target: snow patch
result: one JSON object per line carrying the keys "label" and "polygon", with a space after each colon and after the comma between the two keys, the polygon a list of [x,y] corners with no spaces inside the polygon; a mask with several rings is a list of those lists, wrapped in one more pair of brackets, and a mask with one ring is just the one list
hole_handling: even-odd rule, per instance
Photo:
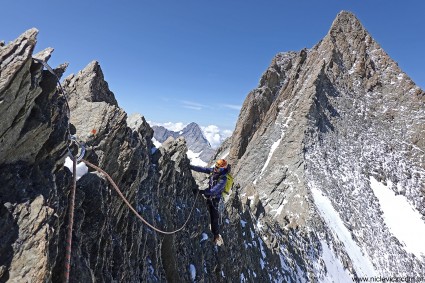
{"label": "snow patch", "polygon": [[[269,152],[268,157],[264,165],[261,170],[260,175],[260,179],[266,168],[267,168],[275,150],[277,149],[285,135],[286,131],[286,127],[287,129],[289,126],[289,122],[294,119],[292,119],[293,112],[291,112],[288,117],[283,117],[281,116],[283,115],[279,114],[282,118],[281,118],[283,121],[282,120],[281,127],[281,131],[280,138],[272,144],[272,145]],[[257,183],[257,178],[253,181],[254,185]],[[281,109],[283,107],[283,103],[280,105]],[[286,123],[283,123],[284,120],[285,122]]]}
{"label": "snow patch", "polygon": [[206,167],[207,165],[207,163],[201,160],[199,157],[202,152],[202,151],[198,153],[194,153],[193,151],[189,150],[188,149],[187,156],[190,160],[192,165]]}
{"label": "snow patch", "polygon": [[349,71],[348,73],[351,75],[352,74],[355,72],[356,64],[355,62],[352,67]]}
{"label": "snow patch", "polygon": [[208,235],[206,233],[202,233],[201,237],[202,235],[202,237],[200,241],[201,242],[206,241],[208,239]]}
{"label": "snow patch", "polygon": [[282,137],[272,144],[271,149],[270,149],[268,157],[262,169],[261,170],[260,175],[263,174],[264,171],[267,167],[272,157],[275,150],[276,150],[280,143],[282,139]]}
{"label": "snow patch", "polygon": [[247,223],[247,222],[241,219],[240,222],[242,227],[245,228],[245,227]]}
{"label": "snow patch", "polygon": [[194,265],[192,264],[190,264],[189,268],[192,281],[193,282],[195,281],[196,275],[196,269]]}
{"label": "snow patch", "polygon": [[327,272],[326,277],[321,280],[321,282],[352,282],[352,278],[348,272],[343,266],[341,262],[330,249],[326,242],[321,241],[322,251],[322,257],[324,261],[326,268]]}
{"label": "snow patch", "polygon": [[258,230],[261,231],[263,230],[261,229],[265,226],[259,221],[261,220],[257,220],[257,221],[256,225]]}
{"label": "snow patch", "polygon": [[[79,180],[82,176],[88,172],[88,168],[84,162],[81,162],[77,164],[76,169],[76,180]],[[66,157],[64,166],[66,166],[71,172],[72,174],[73,170],[73,162],[70,157]]]}
{"label": "snow patch", "polygon": [[270,212],[276,212],[276,215],[275,213],[274,218],[281,214],[282,210],[283,210],[284,204],[282,204],[276,209],[274,209]]}
{"label": "snow patch", "polygon": [[383,212],[382,216],[391,233],[402,243],[404,244],[404,249],[408,252],[412,253],[419,258],[425,256],[425,246],[424,242],[425,236],[425,223],[422,219],[421,215],[409,202],[405,196],[401,195],[395,195],[394,191],[390,189],[393,185],[391,181],[387,181],[388,185],[387,186],[377,181],[374,177],[370,177],[370,181],[371,187],[376,197],[378,198],[380,206]]}
{"label": "snow patch", "polygon": [[263,247],[264,241],[263,243],[262,239],[259,238],[258,240],[260,245],[260,249],[262,256],[262,258],[266,259],[266,255],[267,257],[265,250],[264,245]]}
{"label": "snow patch", "polygon": [[353,239],[349,231],[344,224],[338,213],[334,208],[331,202],[319,189],[312,187],[311,192],[313,196],[315,204],[320,214],[323,218],[332,231],[335,237],[339,239],[343,244],[347,253],[352,261],[353,262],[353,266],[359,276],[374,276],[377,274],[367,254],[365,256],[362,251],[362,250],[358,245]]}

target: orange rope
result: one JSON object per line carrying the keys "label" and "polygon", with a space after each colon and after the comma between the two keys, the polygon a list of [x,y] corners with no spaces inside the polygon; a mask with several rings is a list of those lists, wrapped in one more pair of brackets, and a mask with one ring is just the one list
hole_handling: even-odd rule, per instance
{"label": "orange rope", "polygon": [[67,283],[69,282],[69,278],[71,266],[71,261],[72,239],[73,226],[74,218],[75,197],[76,193],[76,166],[77,162],[75,157],[72,157],[73,163],[73,184],[71,190],[70,202],[69,209],[68,227],[66,243],[65,266],[64,282]]}
{"label": "orange rope", "polygon": [[189,215],[187,219],[183,225],[180,228],[173,231],[164,231],[159,229],[155,227],[149,223],[135,210],[122,193],[118,187],[109,175],[104,171],[98,167],[87,161],[83,159],[82,162],[83,162],[90,167],[96,170],[104,175],[112,185],[118,194],[129,208],[141,221],[149,227],[158,232],[164,234],[173,234],[181,230],[185,227],[188,222],[190,218],[196,203],[196,199],[198,195],[197,193],[195,200],[195,201],[192,207]]}

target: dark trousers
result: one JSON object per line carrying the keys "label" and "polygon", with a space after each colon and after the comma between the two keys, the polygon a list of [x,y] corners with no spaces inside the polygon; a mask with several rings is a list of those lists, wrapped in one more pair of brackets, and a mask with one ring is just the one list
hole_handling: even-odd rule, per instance
{"label": "dark trousers", "polygon": [[220,199],[218,198],[207,199],[207,204],[210,215],[211,221],[211,229],[214,236],[216,236],[220,233],[219,224],[219,203]]}

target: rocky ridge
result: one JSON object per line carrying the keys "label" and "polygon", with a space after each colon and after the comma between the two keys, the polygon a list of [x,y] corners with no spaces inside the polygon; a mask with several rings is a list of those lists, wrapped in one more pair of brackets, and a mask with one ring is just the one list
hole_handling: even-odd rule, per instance
{"label": "rocky ridge", "polygon": [[[169,231],[180,227],[189,216],[190,208],[195,205],[192,216],[182,232],[166,236],[156,233],[137,219],[123,203],[104,176],[93,170],[81,177],[77,183],[70,282],[191,282],[218,282],[240,277],[241,272],[250,272],[260,278],[267,278],[267,272],[256,259],[262,251],[258,248],[249,253],[243,253],[242,239],[250,237],[248,231],[252,225],[246,211],[242,229],[239,201],[232,203],[233,212],[225,213],[223,237],[229,240],[224,250],[214,248],[208,226],[209,217],[204,200],[199,196],[196,200],[192,190],[197,187],[191,173],[186,155],[187,147],[182,138],[167,140],[159,150],[154,151],[152,141],[153,131],[145,121],[132,128],[127,125],[127,115],[119,106],[105,80],[99,62],[92,62],[83,70],[66,78],[62,83],[68,97],[69,114],[65,97],[57,88],[57,78],[32,57],[47,61],[54,49],[48,49],[36,55],[32,55],[38,31],[33,28],[0,49],[2,59],[0,89],[1,106],[7,106],[2,115],[0,191],[0,222],[3,228],[0,233],[0,282],[62,282],[64,271],[65,239],[72,174],[63,164],[68,151],[68,127],[87,148],[85,159],[98,166],[108,173],[135,208],[149,222],[161,229]],[[64,65],[55,72],[61,76]],[[9,113],[6,109],[18,109]]]}
{"label": "rocky ridge", "polygon": [[[331,276],[318,267],[326,265],[325,255],[329,255],[340,264],[338,276],[423,276],[425,258],[409,252],[403,242],[390,228],[382,214],[382,204],[372,189],[372,183],[376,180],[398,194],[405,196],[405,201],[420,213],[424,222],[425,178],[423,163],[424,155],[424,93],[398,66],[369,34],[354,15],[348,12],[341,12],[334,21],[327,35],[314,48],[278,54],[260,80],[259,86],[250,93],[244,103],[232,139],[229,158],[234,165],[234,171],[246,197],[241,201],[249,203],[254,211],[262,211],[263,222],[278,222],[278,230],[295,229],[297,233],[307,235],[308,246],[318,248],[311,254],[306,254],[301,269],[306,268],[306,273],[301,276],[307,280],[312,273],[320,282]],[[270,248],[276,231],[262,234]]]}
{"label": "rocky ridge", "polygon": [[[34,62],[32,58],[38,30],[30,29],[13,42],[1,47],[0,52],[1,63],[0,82],[0,107],[2,117],[0,124],[0,181],[0,224],[2,228],[0,232],[0,282],[16,282],[31,281],[42,282],[56,266],[60,257],[59,234],[64,233],[65,212],[62,208],[67,206],[66,196],[71,179],[69,171],[64,169],[61,165],[66,147],[68,116],[64,98],[56,94],[56,77],[43,70],[42,64]],[[48,59],[52,50],[48,49],[33,57]],[[60,74],[64,70],[55,70]]]}

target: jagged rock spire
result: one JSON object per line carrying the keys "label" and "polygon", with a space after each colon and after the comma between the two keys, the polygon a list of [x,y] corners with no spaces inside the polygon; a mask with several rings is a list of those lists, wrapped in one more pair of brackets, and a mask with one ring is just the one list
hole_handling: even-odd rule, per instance
{"label": "jagged rock spire", "polygon": [[76,104],[81,99],[91,102],[105,102],[114,106],[118,106],[118,104],[113,93],[110,90],[107,82],[105,81],[102,69],[97,61],[92,61],[82,70],[75,75],[71,75],[64,80],[64,84],[68,86],[70,96],[71,96]]}

